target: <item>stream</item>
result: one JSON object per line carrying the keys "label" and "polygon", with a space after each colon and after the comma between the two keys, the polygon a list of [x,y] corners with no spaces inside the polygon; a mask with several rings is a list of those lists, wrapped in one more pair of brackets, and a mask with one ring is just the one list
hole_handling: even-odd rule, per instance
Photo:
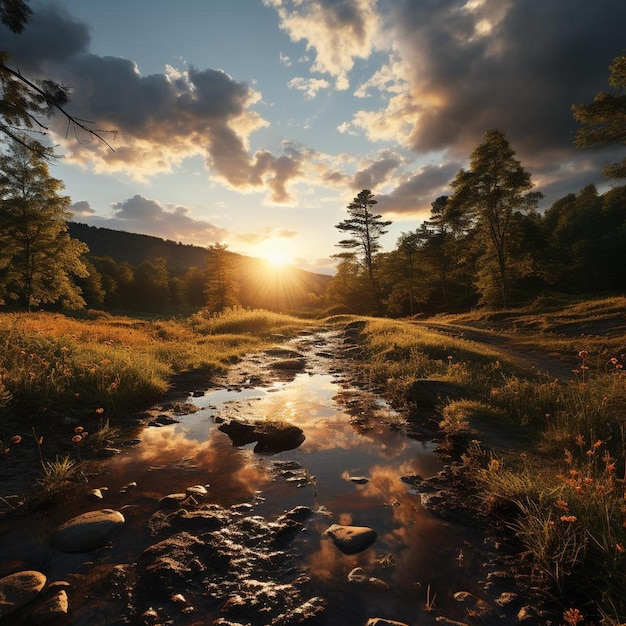
{"label": "stream", "polygon": [[[64,580],[70,583],[70,610],[64,623],[85,625],[126,623],[225,624],[316,623],[341,626],[363,626],[369,618],[380,617],[413,625],[434,623],[437,615],[459,620],[467,615],[453,595],[461,590],[480,595],[481,558],[475,549],[483,539],[475,531],[434,517],[422,507],[420,496],[407,477],[431,477],[443,467],[433,443],[407,438],[401,427],[403,419],[386,402],[353,385],[334,356],[338,335],[329,332],[306,335],[281,343],[279,349],[246,358],[212,387],[181,397],[177,412],[156,406],[151,423],[133,433],[136,445],[120,446],[121,452],[106,461],[59,506],[51,507],[1,534],[2,576],[22,568],[44,571],[49,581]],[[133,569],[143,551],[154,543],[154,525],[145,523],[162,509],[161,498],[196,485],[207,487],[206,502],[254,519],[273,520],[296,507],[307,507],[314,513],[289,544],[290,565],[281,570],[280,581],[306,576],[306,597],[322,598],[326,608],[317,621],[295,620],[259,622],[258,616],[226,622],[214,604],[195,601],[171,621],[150,620],[140,602],[128,599],[138,575]],[[65,553],[50,546],[50,537],[56,528],[71,517],[100,508],[120,509],[127,521],[108,547],[86,553]],[[302,428],[306,439],[297,448],[269,455],[255,452],[253,443],[237,447],[218,425],[229,420],[279,420]],[[355,554],[345,554],[323,533],[332,523],[368,527],[378,534],[373,545]],[[0,620],[0,624],[31,624],[27,612]],[[371,578],[365,583],[348,576],[358,566]],[[103,501],[93,502],[87,498],[89,490],[102,487]],[[284,360],[297,354],[304,365],[300,368]]]}

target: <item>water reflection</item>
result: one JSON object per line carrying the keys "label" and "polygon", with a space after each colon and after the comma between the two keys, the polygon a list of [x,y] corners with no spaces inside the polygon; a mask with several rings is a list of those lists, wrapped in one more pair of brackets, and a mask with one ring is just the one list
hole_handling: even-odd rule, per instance
{"label": "water reflection", "polygon": [[[332,374],[299,373],[289,381],[278,382],[268,387],[211,390],[203,396],[187,398],[199,411],[180,417],[179,423],[143,429],[139,445],[126,448],[106,465],[97,480],[108,488],[104,502],[86,505],[85,494],[94,484],[84,486],[63,509],[33,523],[29,533],[41,535],[26,542],[19,529],[3,538],[3,545],[32,545],[32,567],[38,568],[45,558],[55,577],[78,571],[89,555],[73,556],[46,554],[34,546],[53,526],[89,508],[124,508],[128,523],[105,558],[111,563],[131,563],[151,540],[146,531],[146,521],[158,507],[158,499],[196,484],[208,486],[210,502],[225,506],[250,501],[260,491],[264,499],[255,498],[255,513],[272,518],[300,504],[316,509],[324,506],[330,514],[316,516],[297,542],[304,555],[315,592],[330,600],[337,626],[361,623],[381,610],[390,617],[415,623],[416,606],[423,606],[425,590],[429,584],[442,602],[460,587],[472,590],[471,536],[467,531],[434,519],[422,509],[419,498],[399,477],[406,475],[430,476],[441,468],[431,444],[411,440],[387,423],[396,419],[391,409],[376,398],[363,399],[362,392],[344,388]],[[280,420],[299,426],[307,437],[299,448],[271,456],[254,455],[251,445],[235,448],[228,436],[217,429],[217,419]],[[333,522],[374,528],[379,536],[373,547],[357,555],[343,555],[323,533]],[[305,468],[311,482],[300,487],[275,473],[275,462],[289,460]],[[358,566],[381,583],[365,589],[348,580],[349,571]],[[137,489],[123,489],[131,480],[137,483]],[[12,549],[5,553],[8,559],[19,557]],[[364,478],[357,483],[349,479],[355,476]]]}

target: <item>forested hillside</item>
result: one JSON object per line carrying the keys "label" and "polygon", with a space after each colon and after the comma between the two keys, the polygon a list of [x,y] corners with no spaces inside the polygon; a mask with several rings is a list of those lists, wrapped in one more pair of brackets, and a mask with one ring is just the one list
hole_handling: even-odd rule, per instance
{"label": "forested hillside", "polygon": [[112,311],[169,313],[197,309],[208,305],[216,309],[232,305],[283,311],[304,311],[320,308],[331,277],[291,267],[275,269],[264,261],[230,252],[218,245],[207,248],[183,244],[150,236],[106,229],[70,222],[67,227],[72,238],[84,243],[90,248],[86,256],[89,274],[79,282],[87,307]]}

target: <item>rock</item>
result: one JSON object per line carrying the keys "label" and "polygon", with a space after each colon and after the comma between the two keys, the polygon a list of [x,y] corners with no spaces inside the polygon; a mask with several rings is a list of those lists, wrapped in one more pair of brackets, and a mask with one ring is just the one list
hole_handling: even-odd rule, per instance
{"label": "rock", "polygon": [[286,518],[302,523],[306,521],[310,517],[314,514],[310,507],[299,505],[288,511],[285,515]]}
{"label": "rock", "polygon": [[377,540],[377,535],[376,531],[368,527],[349,526],[336,524],[333,524],[326,530],[324,534],[332,538],[335,545],[345,554],[352,554],[364,550],[373,544]]}
{"label": "rock", "polygon": [[242,422],[235,420],[231,420],[223,423],[217,428],[222,432],[226,433],[232,441],[234,446],[242,446],[257,441],[257,435],[255,425]]}
{"label": "rock", "polygon": [[160,414],[162,415],[157,416],[154,421],[159,424],[164,425],[169,425],[179,423],[179,420],[171,416],[164,414]]}
{"label": "rock", "polygon": [[408,626],[406,623],[394,620],[389,620],[384,618],[376,617],[375,618],[371,618],[367,620],[366,626]]}
{"label": "rock", "polygon": [[466,605],[466,610],[470,611],[474,614],[483,619],[491,615],[494,611],[490,604],[466,591],[458,591],[453,596],[456,601]]}
{"label": "rock", "polygon": [[271,423],[264,423],[252,424],[233,420],[221,424],[217,429],[229,435],[235,447],[257,442],[253,452],[262,454],[272,454],[297,448],[305,439],[303,431],[298,427],[287,423],[278,425]]}
{"label": "rock", "polygon": [[368,573],[361,567],[357,567],[350,571],[347,578],[349,582],[363,583],[369,581],[370,577]]}
{"label": "rock", "polygon": [[508,606],[519,601],[519,595],[514,592],[504,592],[494,601],[498,606],[503,607]]}
{"label": "rock", "polygon": [[369,482],[369,478],[368,478],[364,476],[350,476],[348,481],[358,484],[365,484]]}
{"label": "rock", "polygon": [[362,567],[356,567],[348,575],[348,581],[354,583],[365,585],[366,584],[379,589],[389,589],[389,585],[384,580],[370,576]]}
{"label": "rock", "polygon": [[10,614],[25,605],[38,595],[45,585],[46,581],[46,576],[38,571],[28,570],[15,573],[0,579],[0,619]]}
{"label": "rock", "polygon": [[206,487],[202,485],[194,485],[186,488],[186,492],[187,494],[197,498],[207,498],[209,494]]}
{"label": "rock", "polygon": [[172,493],[174,494],[169,494],[163,497],[159,500],[159,505],[163,508],[178,508],[183,501],[188,497],[186,493]]}
{"label": "rock", "polygon": [[92,501],[98,501],[103,500],[104,495],[103,497],[102,489],[98,488],[97,488],[90,490],[87,494],[87,498]]}
{"label": "rock", "polygon": [[55,532],[52,539],[54,546],[64,552],[86,552],[106,545],[119,530],[125,522],[124,516],[118,511],[110,509],[101,509],[80,515],[64,523]]}
{"label": "rock", "polygon": [[156,625],[160,620],[159,614],[151,607],[144,611],[140,617],[141,624],[148,626]]}
{"label": "rock", "polygon": [[130,489],[138,487],[137,482],[133,481],[126,484],[120,488],[120,493],[125,493]]}
{"label": "rock", "polygon": [[34,610],[31,616],[32,620],[37,624],[44,624],[58,620],[68,614],[68,598],[65,590],[61,589],[57,593],[50,597],[41,605]]}
{"label": "rock", "polygon": [[276,361],[270,364],[270,368],[286,371],[299,371],[305,368],[306,363],[305,359],[296,358],[294,359],[287,359]]}
{"label": "rock", "polygon": [[294,449],[300,446],[305,440],[305,436],[302,429],[294,425],[280,426],[270,424],[263,427],[257,437],[258,442],[254,449],[254,453],[267,454],[275,454],[280,452]]}

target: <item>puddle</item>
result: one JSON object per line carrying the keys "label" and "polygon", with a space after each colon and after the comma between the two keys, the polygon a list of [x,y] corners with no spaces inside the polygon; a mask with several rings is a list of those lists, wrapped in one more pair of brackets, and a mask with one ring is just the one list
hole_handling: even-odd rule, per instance
{"label": "puddle", "polygon": [[[177,417],[178,423],[160,427],[146,427],[138,436],[142,441],[104,464],[103,472],[82,487],[63,505],[31,520],[27,528],[9,529],[0,539],[3,561],[1,575],[15,570],[15,563],[45,572],[51,581],[91,572],[93,577],[102,564],[131,563],[153,540],[147,535],[146,520],[157,510],[159,498],[197,484],[207,486],[210,502],[225,506],[254,501],[254,514],[273,519],[296,506],[325,507],[332,516],[317,516],[295,542],[317,595],[324,597],[334,617],[329,623],[348,626],[365,623],[368,617],[383,616],[412,624],[424,610],[428,587],[438,606],[453,605],[452,594],[462,589],[474,592],[477,563],[473,562],[472,545],[477,539],[467,530],[434,518],[422,508],[418,494],[399,478],[405,475],[432,476],[442,467],[432,444],[408,438],[392,423],[401,419],[381,400],[371,402],[367,420],[360,420],[341,402],[355,394],[314,357],[314,373],[309,370],[268,386],[208,390],[203,396],[185,398],[199,409],[194,413]],[[47,539],[55,527],[75,514],[103,507],[123,510],[127,523],[110,548],[94,555],[65,555],[49,549]],[[222,419],[286,421],[303,429],[306,438],[298,448],[270,456],[255,454],[253,444],[236,448],[218,426]],[[379,537],[373,546],[357,555],[345,555],[320,535],[333,522],[374,528]],[[358,565],[387,583],[388,588],[372,591],[346,581],[349,572]],[[296,462],[308,480],[289,480],[276,469],[281,462]],[[101,486],[108,488],[102,503],[87,502],[86,490]],[[91,623],[88,617],[73,623]],[[123,489],[132,481],[138,487]],[[87,609],[78,607],[78,616]]]}

